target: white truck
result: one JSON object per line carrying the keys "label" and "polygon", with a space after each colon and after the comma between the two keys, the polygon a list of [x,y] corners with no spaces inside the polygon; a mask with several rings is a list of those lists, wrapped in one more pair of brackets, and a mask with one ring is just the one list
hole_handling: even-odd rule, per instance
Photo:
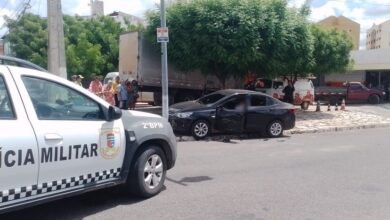
{"label": "white truck", "polygon": [[[294,87],[295,88],[294,95],[294,105],[300,105],[302,109],[307,110],[311,104],[313,104],[315,98],[314,96],[315,92],[314,90],[314,86],[311,80],[304,78],[300,78],[295,82]],[[288,84],[287,80],[278,79],[270,80],[271,79],[258,78],[254,83],[253,87],[255,91],[259,91],[267,94],[273,97],[283,101],[284,97],[283,89]]]}
{"label": "white truck", "polygon": [[5,65],[0,65],[0,202],[0,213],[97,189],[123,184],[125,189],[142,197],[152,197],[162,190],[167,171],[174,166],[176,159],[176,139],[169,123],[164,119],[156,115],[134,111],[124,110],[111,106],[106,102],[83,88],[71,82],[48,73],[31,69]]}
{"label": "white truck", "polygon": [[[129,32],[120,36],[119,69],[121,79],[136,79],[139,83],[141,87],[141,91],[154,92],[154,101],[156,105],[161,105],[161,59],[160,52],[153,47],[139,32]],[[169,93],[170,103],[174,103],[184,101],[193,100],[201,96],[206,93],[221,89],[223,88],[215,76],[205,76],[199,71],[184,72],[179,70],[171,63],[169,63]],[[231,80],[227,84],[227,88],[242,88],[242,82]]]}

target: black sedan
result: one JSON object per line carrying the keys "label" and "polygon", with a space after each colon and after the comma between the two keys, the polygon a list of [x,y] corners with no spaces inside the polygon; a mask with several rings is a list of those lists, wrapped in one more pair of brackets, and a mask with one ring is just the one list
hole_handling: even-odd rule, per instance
{"label": "black sedan", "polygon": [[293,105],[282,102],[272,97],[259,92],[243,90],[221,90],[205,96],[197,100],[178,103],[170,106],[169,116],[169,120],[175,132],[182,134],[190,134],[197,139],[201,139],[214,132],[223,133],[258,133],[263,135],[267,135],[271,137],[278,137],[282,135],[284,130],[292,129],[295,125],[295,109]]}

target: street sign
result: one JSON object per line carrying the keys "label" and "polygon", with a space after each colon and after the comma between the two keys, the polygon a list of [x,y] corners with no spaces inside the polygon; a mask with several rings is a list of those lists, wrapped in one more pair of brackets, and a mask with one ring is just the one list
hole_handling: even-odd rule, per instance
{"label": "street sign", "polygon": [[159,27],[161,28],[157,28],[157,42],[161,43],[164,42],[169,42],[169,32],[168,27]]}

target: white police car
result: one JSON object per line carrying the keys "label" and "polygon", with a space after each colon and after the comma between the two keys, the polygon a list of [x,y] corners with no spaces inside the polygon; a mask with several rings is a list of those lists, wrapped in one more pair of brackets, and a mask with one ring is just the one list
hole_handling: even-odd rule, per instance
{"label": "white police car", "polygon": [[160,192],[163,186],[167,170],[174,166],[176,158],[176,139],[168,122],[159,116],[135,111],[123,111],[110,105],[103,100],[81,87],[71,82],[48,73],[30,69],[4,65],[0,65],[0,213],[96,189],[113,186],[120,184],[126,184],[126,189],[142,197],[150,197]]}

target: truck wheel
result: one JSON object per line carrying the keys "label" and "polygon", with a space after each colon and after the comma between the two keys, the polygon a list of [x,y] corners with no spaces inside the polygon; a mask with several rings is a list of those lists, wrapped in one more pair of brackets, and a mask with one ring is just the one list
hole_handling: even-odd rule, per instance
{"label": "truck wheel", "polygon": [[339,104],[339,99],[337,98],[331,98],[330,101],[330,105],[333,105],[331,106],[338,104]]}
{"label": "truck wheel", "polygon": [[204,120],[199,120],[195,122],[191,128],[191,132],[193,137],[197,140],[204,139],[210,132],[210,127],[208,122]]}
{"label": "truck wheel", "polygon": [[301,109],[305,110],[309,110],[308,109],[310,105],[310,103],[306,101],[304,102],[302,102],[301,105]]}
{"label": "truck wheel", "polygon": [[282,121],[276,120],[270,123],[267,128],[267,133],[269,137],[274,138],[279,137],[283,135],[283,126],[281,122]]}
{"label": "truck wheel", "polygon": [[370,95],[368,101],[370,104],[379,104],[380,100],[379,96],[377,95]]}
{"label": "truck wheel", "polygon": [[154,101],[154,105],[157,106],[161,106],[162,102],[162,96],[161,92],[154,92],[153,95]]}
{"label": "truck wheel", "polygon": [[147,198],[151,197],[161,192],[163,187],[166,176],[166,172],[167,168],[166,158],[164,152],[159,147],[155,146],[148,146],[140,153],[135,163],[130,172],[127,182],[127,186],[130,192],[140,197]]}

